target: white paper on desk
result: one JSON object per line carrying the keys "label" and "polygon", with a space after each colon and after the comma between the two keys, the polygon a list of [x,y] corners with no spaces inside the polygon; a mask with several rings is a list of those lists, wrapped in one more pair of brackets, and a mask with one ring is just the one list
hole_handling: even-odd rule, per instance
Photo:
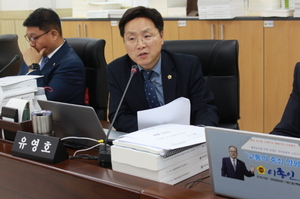
{"label": "white paper on desk", "polygon": [[137,112],[138,128],[138,129],[142,129],[154,126],[161,124],[169,124],[167,123],[179,124],[190,125],[190,103],[189,99],[182,97],[176,99],[169,103],[159,107],[145,110]]}
{"label": "white paper on desk", "polygon": [[38,75],[18,75],[16,76],[8,76],[0,78],[0,86],[5,86],[17,83],[31,79],[33,79],[42,77],[44,76]]}
{"label": "white paper on desk", "polygon": [[194,126],[190,125],[172,124],[163,124],[140,130],[125,135],[121,138],[116,141],[120,142],[131,143],[132,148],[143,149],[139,147],[145,146],[148,147],[153,147],[157,149],[171,150],[203,143],[206,141],[204,129],[203,127]]}
{"label": "white paper on desk", "polygon": [[8,107],[14,108],[18,110],[18,118],[19,122],[22,122],[23,114],[24,111],[27,105],[28,102],[29,104],[29,101],[28,100],[13,98],[9,100],[5,106]]}

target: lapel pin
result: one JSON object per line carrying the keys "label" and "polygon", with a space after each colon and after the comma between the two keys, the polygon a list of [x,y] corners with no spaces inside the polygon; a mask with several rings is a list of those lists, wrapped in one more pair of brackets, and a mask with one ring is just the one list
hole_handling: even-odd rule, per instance
{"label": "lapel pin", "polygon": [[57,64],[55,63],[53,63],[53,66]]}
{"label": "lapel pin", "polygon": [[168,75],[167,77],[169,80],[172,79],[172,75]]}

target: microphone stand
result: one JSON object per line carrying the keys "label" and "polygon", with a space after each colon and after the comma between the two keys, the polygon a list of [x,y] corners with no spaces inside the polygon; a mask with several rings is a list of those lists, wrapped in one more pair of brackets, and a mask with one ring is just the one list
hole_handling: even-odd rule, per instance
{"label": "microphone stand", "polygon": [[107,144],[110,132],[111,132],[114,123],[124,98],[127,91],[130,83],[133,76],[137,71],[137,65],[133,65],[131,70],[131,74],[129,79],[122,96],[117,108],[114,116],[110,126],[108,130],[108,132],[106,136],[104,145],[100,145],[98,157],[98,162],[99,162],[101,167],[111,167],[111,153],[110,146]]}
{"label": "microphone stand", "polygon": [[16,61],[20,59],[20,56],[19,55],[15,55],[11,61],[5,66],[0,70],[0,74],[9,66]]}

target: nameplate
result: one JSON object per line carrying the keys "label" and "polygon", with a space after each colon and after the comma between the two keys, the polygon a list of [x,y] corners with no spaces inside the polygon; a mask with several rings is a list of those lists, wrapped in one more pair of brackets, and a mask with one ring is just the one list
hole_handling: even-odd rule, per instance
{"label": "nameplate", "polygon": [[55,137],[36,134],[22,131],[18,131],[15,138],[13,145],[12,151],[12,155],[24,158],[42,162],[54,164],[60,162],[64,160],[69,159],[69,155],[59,138]]}

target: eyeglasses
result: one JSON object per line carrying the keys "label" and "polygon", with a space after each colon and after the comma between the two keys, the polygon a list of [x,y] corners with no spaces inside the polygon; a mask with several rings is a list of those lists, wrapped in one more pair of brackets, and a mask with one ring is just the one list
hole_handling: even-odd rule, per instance
{"label": "eyeglasses", "polygon": [[229,150],[230,153],[237,153],[237,151]]}
{"label": "eyeglasses", "polygon": [[[153,35],[154,34],[146,33],[146,34],[142,36],[140,41],[144,43],[148,43],[152,41],[155,36],[160,32],[158,31],[157,33]],[[133,45],[137,44],[139,40],[139,38],[135,36],[130,36],[127,40],[123,41],[126,42],[128,44]]]}
{"label": "eyeglasses", "polygon": [[36,40],[42,36],[50,32],[52,30],[49,30],[40,35],[35,37],[31,37],[27,35],[29,34],[24,35],[25,39],[29,42],[35,43]]}

